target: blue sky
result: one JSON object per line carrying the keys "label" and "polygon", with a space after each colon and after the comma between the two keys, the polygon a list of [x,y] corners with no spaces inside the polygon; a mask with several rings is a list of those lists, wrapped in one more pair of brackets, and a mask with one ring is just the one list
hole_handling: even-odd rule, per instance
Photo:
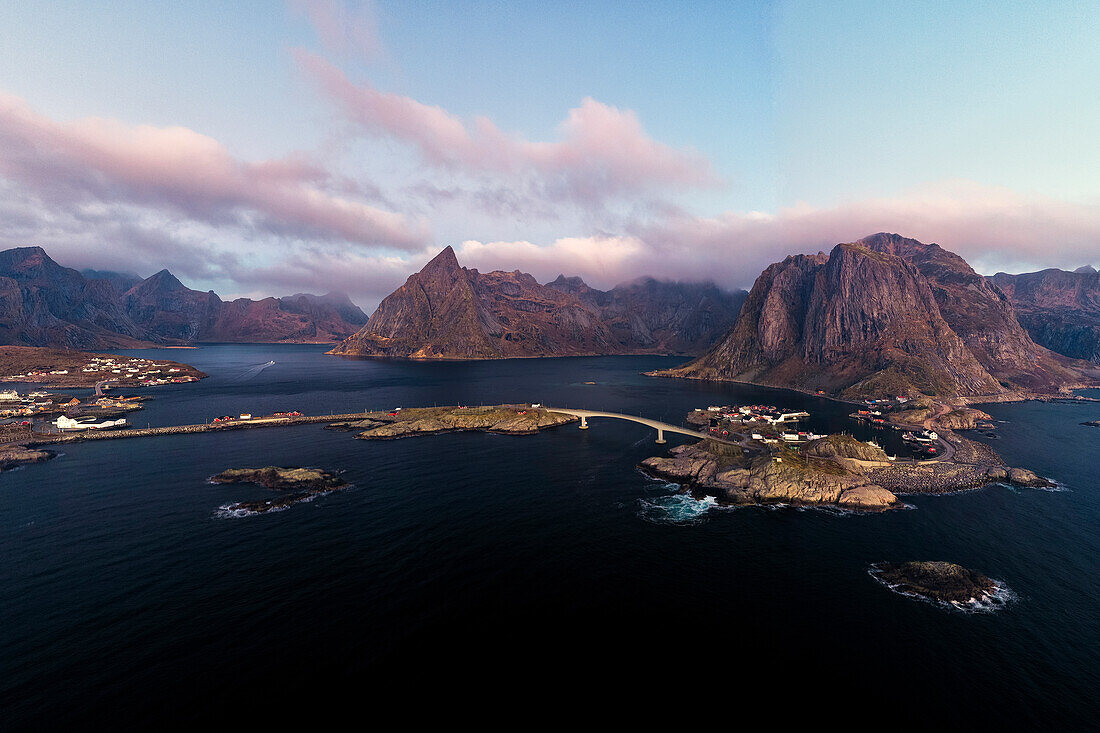
{"label": "blue sky", "polygon": [[288,3],[0,2],[0,111],[0,144],[0,216],[10,222],[0,244],[40,243],[65,264],[132,269],[145,276],[165,265],[190,284],[229,294],[268,294],[339,287],[369,307],[446,243],[473,266],[529,269],[541,278],[572,271],[602,286],[642,274],[680,278],[712,278],[729,287],[749,286],[763,265],[790,252],[815,250],[886,228],[957,249],[983,272],[1100,262],[1100,93],[1100,5],[1081,3],[369,3],[295,0]]}

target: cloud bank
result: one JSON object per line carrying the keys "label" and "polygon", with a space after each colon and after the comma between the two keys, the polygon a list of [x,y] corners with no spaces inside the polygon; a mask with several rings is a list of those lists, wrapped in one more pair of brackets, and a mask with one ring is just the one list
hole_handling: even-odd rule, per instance
{"label": "cloud bank", "polygon": [[622,233],[563,238],[539,247],[527,241],[464,242],[458,249],[460,259],[480,268],[524,269],[547,281],[559,273],[583,275],[595,286],[606,287],[644,275],[683,280],[712,280],[725,288],[750,287],[764,267],[793,253],[813,253],[881,231],[896,232],[928,243],[936,242],[966,258],[979,272],[1018,271],[1100,262],[1100,204],[1072,204],[964,181],[952,181],[921,186],[895,196],[849,202],[835,207],[813,207],[805,204],[780,210],[777,214],[727,212],[710,218],[672,212],[657,221],[625,222]]}
{"label": "cloud bank", "polygon": [[392,139],[410,145],[428,165],[473,177],[486,175],[527,186],[532,196],[547,197],[591,207],[625,196],[718,186],[720,182],[707,159],[692,151],[674,149],[649,137],[635,114],[586,97],[558,126],[561,140],[550,142],[530,141],[517,134],[506,133],[485,116],[468,122],[441,107],[425,104],[410,97],[381,91],[367,82],[353,83],[343,71],[317,55],[298,49],[294,55],[303,69],[314,79],[320,89],[364,135]]}
{"label": "cloud bank", "polygon": [[110,119],[91,118],[69,122],[55,122],[33,111],[23,100],[0,91],[0,176],[19,185],[24,195],[31,195],[52,206],[123,205],[145,208],[216,227],[239,226],[270,234],[418,250],[428,238],[426,227],[401,215],[325,191],[334,182],[327,171],[303,157],[251,162],[236,159],[216,140],[182,127],[128,126]]}

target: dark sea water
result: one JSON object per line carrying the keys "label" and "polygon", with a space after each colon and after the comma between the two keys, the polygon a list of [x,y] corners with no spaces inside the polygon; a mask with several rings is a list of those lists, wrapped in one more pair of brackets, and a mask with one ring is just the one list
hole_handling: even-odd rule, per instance
{"label": "dark sea water", "polygon": [[[528,722],[585,702],[644,716],[721,709],[733,722],[753,708],[777,720],[796,714],[845,718],[870,712],[885,724],[934,728],[1095,728],[1100,712],[1100,430],[1078,424],[1100,418],[1098,406],[1028,403],[988,407],[999,423],[993,445],[1009,462],[1057,479],[1065,491],[988,489],[949,496],[908,498],[913,509],[872,515],[780,508],[722,509],[682,497],[634,469],[638,462],[686,439],[655,447],[651,430],[632,423],[594,419],[588,432],[568,426],[527,437],[461,433],[385,442],[361,441],[318,425],[67,445],[60,458],[0,475],[0,728],[151,727],[156,721],[186,724],[310,711],[397,709],[416,716],[434,707],[491,715],[505,701],[524,701]],[[846,430],[892,442],[891,434],[862,432],[845,418],[851,407],[789,392],[645,377],[640,372],[677,363],[657,356],[427,364],[327,358],[320,347],[251,345],[134,353],[188,361],[212,375],[197,385],[163,386],[131,421],[139,426],[205,422],[218,415],[296,409],[308,414],[389,407],[524,401],[625,412],[679,423],[689,408],[763,402],[813,411],[812,430]],[[895,595],[867,575],[870,562],[919,559],[956,561],[1006,583],[1016,598],[996,613],[966,613]],[[259,487],[207,483],[221,469],[273,464],[340,469],[355,486],[276,513],[226,519],[218,507],[270,495]]]}

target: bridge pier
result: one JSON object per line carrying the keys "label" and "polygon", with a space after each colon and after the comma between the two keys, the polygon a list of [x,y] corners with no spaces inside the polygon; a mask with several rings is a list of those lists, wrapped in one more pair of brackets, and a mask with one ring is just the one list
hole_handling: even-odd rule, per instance
{"label": "bridge pier", "polygon": [[583,430],[588,428],[587,421],[585,416],[581,416],[579,428]]}
{"label": "bridge pier", "polygon": [[664,444],[667,442],[664,438],[664,433],[663,429],[659,428],[657,430],[657,438],[655,442],[658,444]]}

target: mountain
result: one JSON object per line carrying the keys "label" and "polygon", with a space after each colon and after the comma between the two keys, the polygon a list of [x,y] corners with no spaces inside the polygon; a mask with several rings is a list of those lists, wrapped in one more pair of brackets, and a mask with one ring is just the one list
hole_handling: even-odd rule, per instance
{"label": "mountain", "polygon": [[[269,342],[328,343],[338,341],[355,332],[366,320],[365,315],[342,294],[319,296],[300,294],[283,299],[278,298],[222,300],[213,291],[203,292],[189,289],[167,270],[163,270],[132,287],[125,295],[126,310],[137,324],[145,328],[154,340],[192,342]],[[343,313],[348,313],[353,320],[345,320]]]}
{"label": "mountain", "polygon": [[638,348],[660,353],[699,354],[706,350],[733,323],[747,295],[745,291],[726,292],[711,283],[692,283],[660,281],[650,277],[643,277],[605,292],[589,288],[580,278],[559,276],[547,286],[571,294],[598,310],[602,320],[622,344],[635,344]]}
{"label": "mountain", "polygon": [[106,279],[87,280],[76,270],[60,266],[39,247],[19,247],[0,252],[0,344],[39,346],[48,345],[74,349],[128,347],[141,345],[145,334],[130,318],[121,305],[117,289]]}
{"label": "mountain", "polygon": [[86,268],[79,271],[82,276],[88,280],[98,279],[108,281],[115,287],[118,292],[123,293],[141,282],[143,278],[133,273],[124,273]]}
{"label": "mountain", "polygon": [[215,293],[191,290],[165,269],[146,279],[115,272],[88,270],[82,272],[59,265],[40,247],[21,247],[0,252],[0,344],[95,349],[186,343],[197,341],[332,343],[354,333],[368,319],[342,293],[319,296],[300,294],[283,299],[222,301]]}
{"label": "mountain", "polygon": [[169,342],[189,342],[202,339],[216,319],[223,303],[213,291],[205,293],[189,289],[167,270],[163,270],[136,284],[124,294],[124,303],[127,312],[135,322],[145,329],[151,340]]}
{"label": "mountain", "polygon": [[1011,301],[1002,290],[972,269],[961,257],[934,244],[926,244],[894,234],[880,233],[859,241],[872,250],[900,256],[915,265],[928,281],[944,318],[985,368],[1008,386],[1030,390],[1044,390],[1053,384],[1074,382],[1079,376],[1058,355],[1038,346],[1021,325]]}
{"label": "mountain", "polygon": [[698,353],[726,330],[736,316],[740,297],[707,284],[665,283],[646,278],[605,292],[590,288],[579,278],[561,277],[547,285],[540,284],[530,275],[519,271],[483,273],[460,265],[452,248],[447,246],[419,272],[410,276],[404,285],[382,301],[363,328],[328,353],[350,355],[459,359],[643,353]]}
{"label": "mountain", "polygon": [[333,311],[345,322],[357,326],[365,325],[369,317],[343,293],[331,292],[320,296],[304,293],[300,293],[283,297],[279,299],[284,310],[305,315],[310,315],[316,318],[328,318]]}
{"label": "mountain", "polygon": [[1011,390],[1052,391],[1081,379],[1070,363],[1035,344],[1016,320],[1014,309],[1005,294],[976,273],[960,258],[934,244],[928,245],[892,234],[878,234],[855,242],[836,245],[829,254],[795,255],[768,267],[755,283],[732,330],[701,358],[665,374],[695,378],[724,379],[823,391],[848,397],[880,396],[921,393],[940,396],[996,395]]}
{"label": "mountain", "polygon": [[1060,354],[1100,363],[1100,275],[1092,266],[1083,266],[1072,272],[1054,269],[1015,275],[1000,272],[989,278],[990,282],[1000,288],[1013,303],[1021,323],[1036,342]]}

